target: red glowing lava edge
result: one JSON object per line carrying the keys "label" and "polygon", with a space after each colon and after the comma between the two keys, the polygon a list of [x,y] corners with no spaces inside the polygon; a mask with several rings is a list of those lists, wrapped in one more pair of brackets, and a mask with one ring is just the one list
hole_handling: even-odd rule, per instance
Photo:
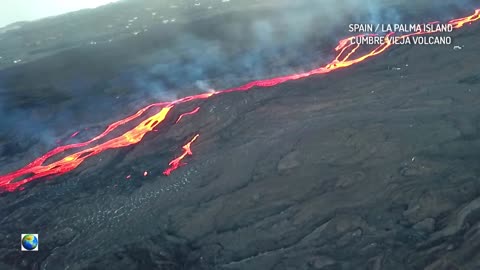
{"label": "red glowing lava edge", "polygon": [[[147,133],[153,130],[166,119],[169,112],[178,104],[194,100],[207,99],[214,95],[240,91],[246,91],[256,87],[261,88],[271,87],[290,81],[297,80],[319,74],[326,74],[338,69],[345,68],[364,61],[369,58],[381,54],[393,45],[390,39],[396,33],[389,33],[384,38],[384,43],[361,55],[356,54],[361,45],[352,43],[354,36],[340,40],[335,50],[337,54],[334,60],[324,66],[305,72],[261,80],[253,81],[238,87],[190,96],[169,102],[154,103],[143,108],[134,114],[111,124],[99,135],[84,142],[66,145],[57,147],[36,159],[22,168],[4,175],[0,175],[0,190],[12,192],[20,188],[24,185],[39,178],[62,175],[75,169],[87,159],[110,149],[121,148],[139,143]],[[114,130],[141,117],[149,110],[154,107],[159,108],[158,112],[127,131],[121,135],[101,143],[97,142],[108,135]],[[169,163],[169,167],[164,171],[164,175],[169,175],[175,170],[184,164],[182,159],[192,155],[191,145],[200,136],[197,134],[182,147],[183,153]],[[466,25],[480,20],[480,9],[476,9],[472,15],[452,20],[448,22],[454,29],[458,29]],[[414,36],[437,33],[434,31],[426,32],[422,31],[396,36],[398,40]],[[198,112],[200,108],[196,108],[192,111],[183,114],[177,119],[176,124],[186,115],[192,115]],[[79,150],[62,158],[60,155],[75,149]]]}

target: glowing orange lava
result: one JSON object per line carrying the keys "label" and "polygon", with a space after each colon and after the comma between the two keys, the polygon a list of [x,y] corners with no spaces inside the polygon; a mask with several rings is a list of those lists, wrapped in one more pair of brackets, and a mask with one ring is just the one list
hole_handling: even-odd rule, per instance
{"label": "glowing orange lava", "polygon": [[196,141],[200,134],[196,134],[189,142],[182,147],[183,151],[183,153],[178,157],[173,160],[169,163],[169,167],[162,173],[167,176],[171,174],[171,172],[186,164],[187,163],[182,163],[183,159],[188,155],[193,155],[192,151],[191,150],[191,144]]}
{"label": "glowing orange lava", "polygon": [[188,115],[192,115],[197,113],[200,109],[200,107],[196,107],[195,109],[189,112],[181,114],[178,118],[175,123],[176,124],[180,122],[182,118]]}
{"label": "glowing orange lava", "polygon": [[[134,114],[111,124],[99,135],[84,142],[59,146],[39,157],[24,167],[12,172],[0,176],[0,190],[13,191],[34,180],[48,176],[58,176],[74,170],[87,159],[110,149],[126,147],[140,142],[147,133],[153,130],[166,119],[167,115],[177,104],[209,98],[215,95],[238,91],[246,91],[256,87],[260,88],[271,87],[286,82],[300,79],[319,74],[326,74],[338,69],[345,68],[364,61],[369,58],[376,56],[384,52],[393,45],[389,38],[396,34],[390,33],[384,37],[385,42],[369,51],[359,54],[358,49],[362,46],[351,43],[355,36],[340,40],[335,50],[337,54],[334,60],[324,66],[305,72],[261,80],[253,81],[238,87],[190,96],[169,102],[154,103],[141,109]],[[130,124],[141,117],[145,117],[146,112],[154,108],[158,108],[158,112],[120,135],[102,142],[99,141],[120,127],[126,128],[126,124]],[[169,163],[168,167],[163,174],[168,175],[183,164],[181,160],[192,154],[190,146],[198,138],[198,134],[183,147],[183,154]],[[480,20],[480,9],[476,9],[473,15],[449,21],[455,30],[466,25]],[[418,32],[398,36],[398,38],[405,38],[416,35],[432,34],[436,32]],[[182,114],[175,123],[179,123],[183,116],[195,114],[201,108],[196,108],[194,111]],[[78,132],[71,136],[76,136]]]}

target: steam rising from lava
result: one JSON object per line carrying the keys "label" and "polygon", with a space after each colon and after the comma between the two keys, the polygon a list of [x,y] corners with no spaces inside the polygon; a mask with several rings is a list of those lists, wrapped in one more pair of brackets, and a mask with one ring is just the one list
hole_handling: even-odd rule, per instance
{"label": "steam rising from lava", "polygon": [[[189,96],[170,102],[155,103],[144,108],[132,115],[109,125],[103,133],[87,141],[58,147],[43,155],[19,170],[0,176],[0,189],[7,191],[13,191],[34,180],[48,176],[58,176],[74,170],[88,158],[99,154],[107,150],[125,147],[139,143],[147,133],[152,131],[165,121],[169,114],[176,105],[194,100],[207,99],[214,95],[219,95],[239,91],[246,91],[251,89],[271,87],[288,81],[297,80],[319,74],[326,74],[336,70],[348,67],[364,61],[369,58],[379,55],[391,47],[390,38],[396,33],[391,33],[384,37],[385,43],[370,50],[363,48],[361,53],[359,50],[361,46],[352,44],[352,37],[341,40],[335,49],[336,53],[336,58],[324,66],[305,72],[298,73],[262,80],[253,81],[238,87],[221,90],[213,92]],[[191,146],[201,136],[197,134],[182,147],[182,154],[170,162],[168,168],[164,171],[164,175],[169,175],[176,169],[184,164],[183,159],[193,154]],[[159,110],[153,115],[148,117],[140,123],[120,135],[110,139],[105,137],[120,127],[125,127],[146,114],[151,109]],[[455,30],[480,19],[480,9],[476,9],[473,15],[462,18],[452,20],[448,22]],[[431,34],[435,32],[418,32],[410,34],[400,35],[399,38],[406,38],[413,35],[422,35]],[[176,124],[185,116],[197,113],[200,108],[183,114],[177,119]],[[67,154],[66,150],[74,151],[74,154]],[[107,139],[101,143],[101,139]]]}

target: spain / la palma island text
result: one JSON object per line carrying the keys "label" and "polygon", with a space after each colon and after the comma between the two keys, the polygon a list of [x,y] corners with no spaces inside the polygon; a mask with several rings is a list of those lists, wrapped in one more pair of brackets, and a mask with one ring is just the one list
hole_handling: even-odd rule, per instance
{"label": "spain / la palma island text", "polygon": [[453,24],[448,24],[429,23],[425,24],[349,24],[349,33],[386,33],[392,32],[403,33],[426,32],[448,32],[448,33],[453,31]]}

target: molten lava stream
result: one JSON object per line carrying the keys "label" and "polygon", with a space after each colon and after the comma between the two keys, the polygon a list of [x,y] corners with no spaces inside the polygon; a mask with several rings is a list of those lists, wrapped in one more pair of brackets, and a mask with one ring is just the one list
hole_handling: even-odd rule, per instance
{"label": "molten lava stream", "polygon": [[[99,154],[106,150],[120,148],[135,144],[141,141],[146,133],[151,131],[162,122],[164,121],[168,113],[173,108],[173,104],[163,108],[156,114],[148,118],[133,128],[119,136],[97,145],[90,147],[69,155],[61,159],[45,165],[43,163],[39,165],[30,165],[6,175],[0,176],[0,187],[7,191],[13,191],[25,184],[39,178],[50,176],[60,175],[71,171],[78,167],[81,163],[88,158]],[[41,159],[48,159],[44,155]]]}
{"label": "molten lava stream", "polygon": [[176,124],[180,122],[182,118],[189,115],[193,115],[197,113],[200,109],[200,107],[196,107],[195,109],[189,112],[184,113],[179,116],[175,123]]}
{"label": "molten lava stream", "polygon": [[[250,82],[238,87],[189,96],[170,102],[155,103],[142,108],[134,114],[111,124],[99,135],[84,142],[59,146],[39,157],[24,167],[12,172],[0,176],[0,190],[13,191],[34,180],[48,176],[56,176],[64,174],[75,169],[88,158],[99,154],[107,150],[124,147],[139,143],[146,133],[150,132],[164,121],[168,114],[177,104],[189,102],[195,100],[207,99],[215,95],[238,91],[245,91],[255,88],[271,87],[289,81],[297,80],[319,74],[325,74],[360,63],[384,52],[393,45],[389,38],[396,34],[391,32],[385,37],[385,43],[365,52],[359,53],[360,46],[351,44],[354,37],[350,37],[340,40],[336,48],[336,58],[322,67],[305,72]],[[113,131],[143,116],[147,110],[154,107],[161,108],[160,112],[148,118],[136,126],[128,130],[121,135],[96,145],[100,139],[104,138]],[[183,146],[184,153],[179,157],[171,161],[164,174],[168,175],[183,164],[181,160],[192,154],[190,146],[198,137],[198,133],[190,142]],[[476,9],[472,15],[447,22],[457,29],[480,20],[480,9]],[[397,36],[401,39],[416,35],[432,34],[436,32],[418,32]],[[178,118],[175,124],[179,122],[184,116],[195,114],[200,109],[198,108],[193,111],[185,113]],[[69,150],[83,149],[61,158]],[[51,158],[57,161],[46,164]]]}
{"label": "molten lava stream", "polygon": [[196,141],[200,134],[196,134],[189,142],[182,147],[183,151],[183,153],[178,157],[173,160],[169,163],[169,167],[162,173],[167,176],[168,176],[172,173],[171,172],[186,164],[187,163],[182,163],[182,162],[187,155],[193,155],[193,154],[191,150],[191,144]]}

